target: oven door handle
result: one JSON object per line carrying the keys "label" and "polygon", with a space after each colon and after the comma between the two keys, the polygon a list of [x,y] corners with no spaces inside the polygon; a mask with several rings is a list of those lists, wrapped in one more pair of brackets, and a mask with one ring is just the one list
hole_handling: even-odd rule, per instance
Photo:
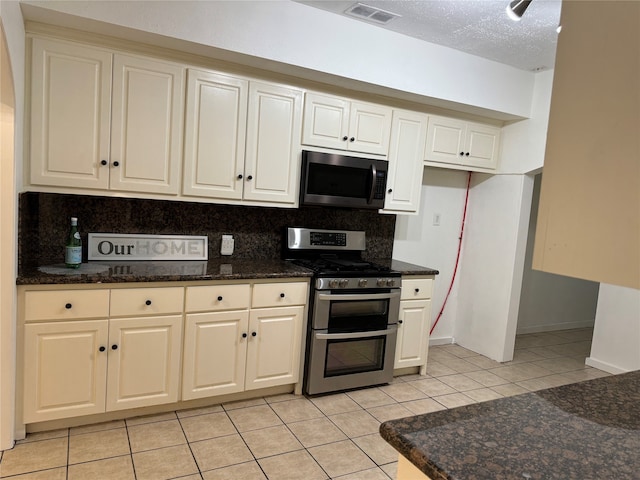
{"label": "oven door handle", "polygon": [[336,300],[367,300],[390,299],[400,297],[400,293],[398,290],[397,292],[378,294],[320,294],[317,296],[318,300],[323,300],[327,301]]}
{"label": "oven door handle", "polygon": [[371,331],[348,333],[316,333],[314,338],[321,340],[332,340],[353,339],[366,338],[380,336],[387,336],[392,334],[397,331],[397,327],[398,326],[394,325],[389,328],[385,330]]}

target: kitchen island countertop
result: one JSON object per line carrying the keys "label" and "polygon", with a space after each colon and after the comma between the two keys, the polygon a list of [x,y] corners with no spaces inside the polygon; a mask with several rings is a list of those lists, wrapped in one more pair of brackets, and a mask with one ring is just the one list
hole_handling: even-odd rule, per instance
{"label": "kitchen island countertop", "polygon": [[431,480],[452,479],[476,480],[517,479],[565,479],[640,479],[640,370],[467,406],[384,422],[380,427],[381,436]]}

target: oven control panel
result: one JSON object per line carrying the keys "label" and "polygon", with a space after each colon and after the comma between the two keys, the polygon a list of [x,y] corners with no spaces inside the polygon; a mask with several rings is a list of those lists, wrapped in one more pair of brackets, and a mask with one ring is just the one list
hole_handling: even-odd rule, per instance
{"label": "oven control panel", "polygon": [[309,233],[310,241],[310,246],[334,246],[343,247],[347,245],[347,236],[346,232],[332,232],[312,231]]}
{"label": "oven control panel", "polygon": [[319,290],[350,289],[379,289],[400,288],[400,278],[389,277],[371,278],[359,278],[320,278],[316,279],[316,284],[315,288]]}
{"label": "oven control panel", "polygon": [[298,228],[290,227],[287,230],[287,242],[286,247],[290,250],[330,250],[353,251],[365,251],[365,231],[359,231],[336,230],[320,229]]}

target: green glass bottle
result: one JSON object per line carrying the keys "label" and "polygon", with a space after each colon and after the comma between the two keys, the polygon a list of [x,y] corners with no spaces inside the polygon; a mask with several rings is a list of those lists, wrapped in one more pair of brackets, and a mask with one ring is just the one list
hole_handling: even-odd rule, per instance
{"label": "green glass bottle", "polygon": [[82,261],[82,243],[80,235],[78,231],[77,222],[77,217],[71,217],[71,225],[67,242],[65,248],[65,263],[68,268],[80,268]]}

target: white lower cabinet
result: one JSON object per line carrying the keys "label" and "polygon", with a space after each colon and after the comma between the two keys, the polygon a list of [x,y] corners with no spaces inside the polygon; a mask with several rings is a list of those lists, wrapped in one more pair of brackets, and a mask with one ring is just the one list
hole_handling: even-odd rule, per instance
{"label": "white lower cabinet", "polygon": [[431,303],[431,296],[433,279],[432,275],[423,277],[403,277],[400,306],[398,332],[394,369],[420,366],[420,374],[426,373],[429,338]]}
{"label": "white lower cabinet", "polygon": [[[187,287],[182,399],[187,400],[299,382],[302,341],[302,330],[308,286],[306,282],[283,282],[195,287]],[[209,311],[197,312],[204,309]]]}
{"label": "white lower cabinet", "polygon": [[[163,288],[76,290],[27,291],[24,296],[23,405],[23,422],[30,423],[174,402],[178,400],[180,375],[182,332],[183,287]],[[109,318],[114,312],[123,315],[134,315],[121,318]]]}

